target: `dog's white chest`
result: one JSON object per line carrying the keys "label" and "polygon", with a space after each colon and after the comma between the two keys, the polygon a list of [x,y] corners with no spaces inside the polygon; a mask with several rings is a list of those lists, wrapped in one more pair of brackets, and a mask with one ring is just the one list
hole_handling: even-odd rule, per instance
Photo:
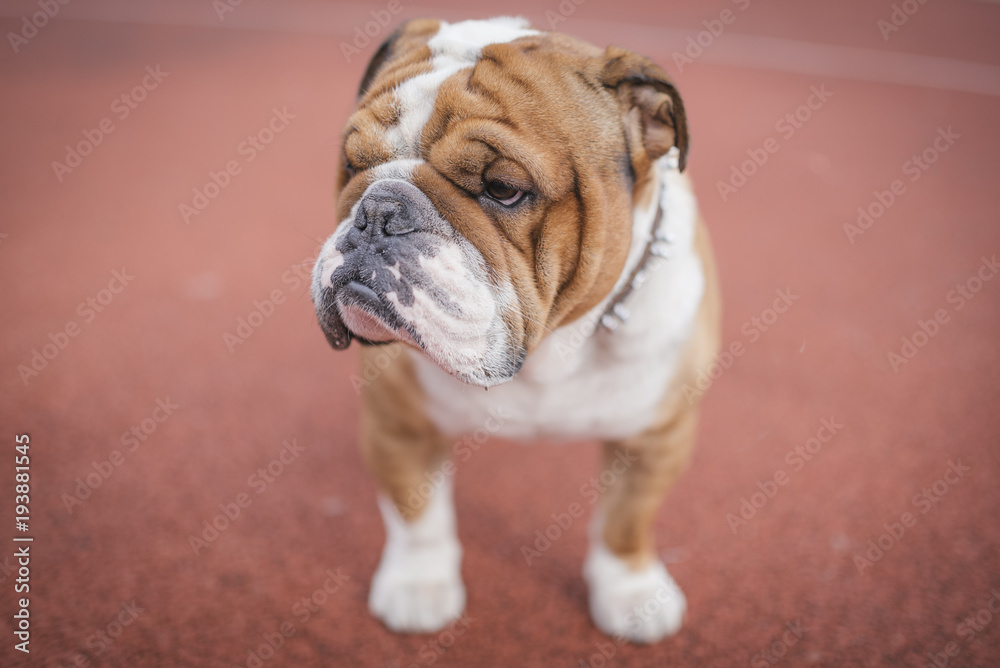
{"label": "dog's white chest", "polygon": [[[632,316],[613,332],[598,326],[598,320],[608,305],[601,303],[579,321],[553,331],[530,356],[512,381],[486,390],[468,385],[447,374],[420,353],[412,352],[421,386],[427,394],[429,416],[447,436],[484,430],[494,435],[515,439],[548,438],[617,439],[637,434],[650,424],[679,362],[692,327],[704,289],[703,267],[693,248],[696,214],[694,199],[685,180],[675,172],[666,172],[667,186],[665,194],[666,228],[674,238],[670,258],[649,272],[647,280],[624,302]],[[630,265],[643,251],[654,211],[636,213]]]}

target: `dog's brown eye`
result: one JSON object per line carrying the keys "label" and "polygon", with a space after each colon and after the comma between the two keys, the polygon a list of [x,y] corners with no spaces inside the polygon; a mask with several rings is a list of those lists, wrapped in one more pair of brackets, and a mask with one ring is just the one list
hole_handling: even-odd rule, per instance
{"label": "dog's brown eye", "polygon": [[521,199],[525,195],[524,191],[519,190],[514,187],[499,181],[491,181],[486,184],[485,191],[488,196],[506,206],[511,206]]}
{"label": "dog's brown eye", "polygon": [[356,174],[357,170],[353,164],[349,160],[345,158],[343,162],[344,168],[347,173],[349,177],[353,178]]}

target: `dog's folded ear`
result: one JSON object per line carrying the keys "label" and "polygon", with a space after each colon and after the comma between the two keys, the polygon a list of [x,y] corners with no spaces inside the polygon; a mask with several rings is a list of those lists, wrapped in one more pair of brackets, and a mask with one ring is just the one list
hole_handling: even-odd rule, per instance
{"label": "dog's folded ear", "polygon": [[679,166],[682,171],[686,164],[689,140],[684,108],[680,95],[666,72],[647,58],[618,47],[611,46],[605,50],[601,64],[600,80],[605,87],[614,91],[618,99],[625,127],[626,136],[634,164],[637,158],[636,151],[641,149],[649,161],[654,161],[675,146],[679,149]]}

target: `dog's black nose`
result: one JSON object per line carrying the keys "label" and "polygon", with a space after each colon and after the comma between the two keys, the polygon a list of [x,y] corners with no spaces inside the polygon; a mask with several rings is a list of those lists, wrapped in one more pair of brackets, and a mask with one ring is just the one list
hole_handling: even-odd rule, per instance
{"label": "dog's black nose", "polygon": [[364,230],[370,226],[369,234],[402,235],[416,230],[417,226],[411,211],[405,202],[394,198],[371,194],[364,197],[359,207],[355,221],[355,225],[359,230]]}
{"label": "dog's black nose", "polygon": [[[428,197],[412,183],[400,179],[388,178],[376,182],[369,187],[355,206],[354,226],[346,240],[352,247],[339,249],[344,252],[378,241],[389,242],[381,244],[379,248],[419,248],[421,243],[426,243],[427,234],[446,236],[452,234],[452,228],[442,217]],[[411,233],[424,238],[424,242],[406,235]]]}

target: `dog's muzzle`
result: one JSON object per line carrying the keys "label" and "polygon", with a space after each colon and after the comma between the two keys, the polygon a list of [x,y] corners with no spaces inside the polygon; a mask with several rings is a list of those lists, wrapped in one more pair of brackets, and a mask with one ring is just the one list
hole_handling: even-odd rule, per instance
{"label": "dog's muzzle", "polygon": [[384,179],[371,185],[353,209],[353,220],[344,221],[338,230],[327,242],[314,271],[313,295],[320,324],[330,345],[336,349],[345,349],[354,337],[365,343],[382,343],[398,339],[408,340],[419,346],[420,338],[413,325],[401,317],[387,295],[393,295],[395,303],[410,307],[414,302],[414,289],[426,290],[443,309],[457,309],[448,296],[423,271],[419,257],[431,257],[453,232],[440,218],[429,199],[414,185],[402,180]]}

